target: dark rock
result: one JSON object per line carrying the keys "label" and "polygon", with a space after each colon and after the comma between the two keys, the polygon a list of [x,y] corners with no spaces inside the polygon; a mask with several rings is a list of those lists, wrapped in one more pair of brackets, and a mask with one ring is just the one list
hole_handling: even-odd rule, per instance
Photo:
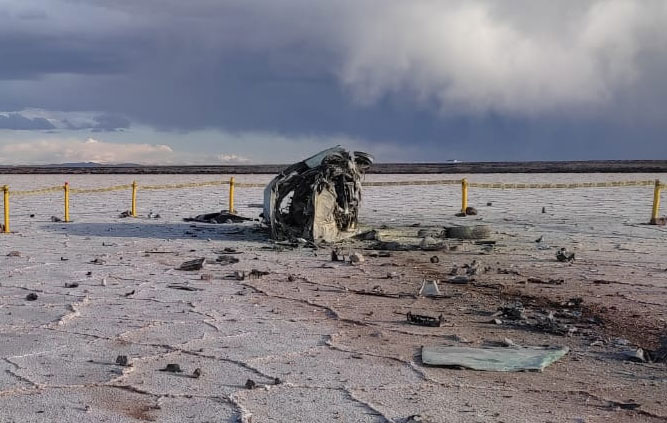
{"label": "dark rock", "polygon": [[179,364],[171,363],[169,364],[167,364],[165,368],[161,369],[158,370],[160,371],[174,373],[182,373],[182,371]]}
{"label": "dark rock", "polygon": [[31,293],[27,294],[26,297],[25,297],[27,301],[34,301],[38,299],[38,295],[35,293]]}
{"label": "dark rock", "polygon": [[438,263],[439,263],[439,257],[437,256],[433,256],[430,258],[430,262],[435,264]]}
{"label": "dark rock", "polygon": [[247,380],[244,386],[245,386],[246,389],[250,389],[251,390],[257,388],[258,386],[255,381],[254,381],[251,379],[247,379]]}
{"label": "dark rock", "polygon": [[127,366],[129,362],[128,357],[125,355],[118,355],[115,362],[119,365],[122,366]]}
{"label": "dark rock", "polygon": [[202,269],[205,262],[205,258],[200,258],[198,259],[190,260],[182,263],[177,269],[177,270],[188,271],[195,271],[200,270]]}
{"label": "dark rock", "polygon": [[465,210],[465,215],[469,216],[473,216],[478,214],[478,210],[472,207],[467,207]]}

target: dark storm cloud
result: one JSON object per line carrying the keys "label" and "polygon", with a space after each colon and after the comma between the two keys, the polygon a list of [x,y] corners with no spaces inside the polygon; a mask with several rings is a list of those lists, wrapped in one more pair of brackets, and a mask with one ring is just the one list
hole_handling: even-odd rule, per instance
{"label": "dark storm cloud", "polygon": [[0,62],[0,110],[43,109],[61,111],[97,111],[106,116],[126,116],[130,121],[102,120],[94,130],[110,130],[129,127],[129,121],[165,130],[187,131],[211,127],[228,131],[267,131],[290,135],[344,135],[379,142],[418,143],[443,159],[452,151],[471,156],[489,155],[492,151],[511,159],[515,154],[544,158],[614,152],[623,155],[622,139],[634,138],[634,153],[667,149],[655,141],[665,128],[667,90],[663,75],[667,69],[667,36],[664,30],[667,5],[659,1],[634,2],[621,0],[552,2],[539,0],[526,2],[460,1],[341,0],[337,2],[233,0],[199,0],[187,2],[171,0],[111,0],[97,1],[33,0],[15,3],[0,15],[0,57],[11,59]]}
{"label": "dark storm cloud", "polygon": [[0,114],[0,129],[17,130],[49,130],[56,129],[54,125],[46,119],[41,117],[31,118],[26,117],[18,113],[10,113],[6,115]]}

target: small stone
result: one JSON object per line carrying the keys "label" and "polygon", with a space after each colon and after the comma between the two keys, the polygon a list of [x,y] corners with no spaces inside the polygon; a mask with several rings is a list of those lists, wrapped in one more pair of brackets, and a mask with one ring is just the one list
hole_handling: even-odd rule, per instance
{"label": "small stone", "polygon": [[7,257],[21,257],[22,255],[23,254],[19,251],[10,251],[7,255]]}
{"label": "small stone", "polygon": [[256,382],[251,379],[247,379],[247,380],[244,386],[245,386],[246,389],[250,389],[251,390],[257,388],[257,386]]}
{"label": "small stone", "polygon": [[62,222],[62,219],[56,216],[53,216],[49,219],[53,222]]}
{"label": "small stone", "polygon": [[625,359],[629,361],[641,363],[645,363],[647,361],[646,356],[643,349],[641,348],[637,348],[636,350],[632,350],[623,352],[623,355]]}
{"label": "small stone", "polygon": [[485,204],[489,207],[490,207],[494,204],[492,202],[488,202]]}
{"label": "small stone", "polygon": [[202,372],[200,368],[196,368],[193,372],[192,377],[195,378],[200,378],[202,374]]}
{"label": "small stone", "polygon": [[200,277],[201,280],[211,280],[213,279],[213,275],[211,274],[205,273],[207,274],[201,274]]}
{"label": "small stone", "polygon": [[546,207],[542,207],[542,213],[545,214],[546,212]]}
{"label": "small stone", "polygon": [[354,264],[364,263],[364,258],[362,254],[357,252],[350,254],[350,256],[349,258],[351,263]]}
{"label": "small stone", "polygon": [[31,293],[27,294],[26,297],[25,297],[27,301],[34,301],[38,299],[38,295],[35,293]]}
{"label": "small stone", "polygon": [[75,282],[71,282],[73,283],[65,283],[65,288],[75,288],[79,286],[79,283]]}
{"label": "small stone", "polygon": [[515,347],[517,346],[515,342],[509,338],[504,338],[502,342],[502,345],[505,347]]}
{"label": "small stone", "polygon": [[478,210],[473,207],[467,207],[465,210],[465,215],[469,216],[473,216],[478,214]]}
{"label": "small stone", "polygon": [[107,281],[106,278],[103,278],[101,282],[101,286],[105,286],[107,285]]}
{"label": "small stone", "polygon": [[490,323],[498,325],[501,325],[503,323],[502,320],[495,318],[490,321]]}
{"label": "small stone", "polygon": [[171,363],[169,364],[167,364],[165,368],[161,369],[158,370],[161,371],[173,373],[181,373],[182,371],[179,364]]}
{"label": "small stone", "polygon": [[118,355],[115,362],[119,365],[122,366],[127,366],[129,362],[128,357],[125,355]]}
{"label": "small stone", "polygon": [[439,263],[439,257],[437,256],[433,256],[430,258],[430,262],[436,264],[434,263]]}
{"label": "small stone", "polygon": [[287,278],[289,282],[293,282],[297,279],[292,275],[291,274],[287,276],[289,277]]}
{"label": "small stone", "polygon": [[276,377],[275,379],[274,377],[274,385],[278,385],[282,384],[282,382],[280,378]]}

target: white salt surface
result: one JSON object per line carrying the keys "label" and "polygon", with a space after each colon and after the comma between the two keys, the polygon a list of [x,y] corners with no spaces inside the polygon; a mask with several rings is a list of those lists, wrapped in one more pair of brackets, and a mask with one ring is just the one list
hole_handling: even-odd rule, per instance
{"label": "white salt surface", "polygon": [[[449,379],[434,384],[424,373],[393,358],[358,359],[354,354],[332,347],[329,341],[340,329],[340,323],[331,319],[331,312],[307,300],[299,302],[268,301],[248,285],[226,278],[232,271],[259,268],[284,279],[291,272],[312,273],[301,253],[264,251],[264,235],[234,226],[185,223],[181,218],[227,208],[227,186],[138,192],[139,219],[119,219],[117,214],[130,208],[130,191],[71,195],[71,224],[51,223],[50,216],[63,217],[62,193],[11,198],[11,233],[0,238],[0,422],[254,421],[402,421],[413,411],[404,389],[412,390],[416,403],[435,396],[429,406],[442,416],[452,410],[438,404]],[[642,225],[650,218],[653,187],[561,190],[510,190],[470,189],[469,204],[479,209],[480,216],[463,219],[452,217],[460,209],[460,186],[371,187],[365,190],[361,220],[364,225],[442,225],[466,223],[491,223],[497,231],[528,240],[543,235],[551,245],[574,245],[584,257],[598,253],[626,251],[632,253],[628,266],[667,267],[666,229]],[[145,185],[226,180],[226,175],[2,175],[0,182],[18,191],[62,184],[66,179],[74,188],[90,188],[130,183],[134,179]],[[476,182],[557,182],[667,179],[667,174],[488,175],[368,175],[367,181],[446,179],[466,178]],[[253,206],[262,202],[262,189],[238,188],[235,206],[241,215],[256,217],[261,210]],[[504,410],[505,422],[526,416],[521,399],[501,401],[495,398],[486,405]],[[223,267],[215,263],[216,251],[229,246],[243,251],[240,264]],[[181,272],[174,270],[182,261],[203,256],[210,260],[202,272]],[[453,421],[497,421],[489,410],[475,414],[457,414]],[[237,182],[269,182],[271,175],[238,175]],[[159,371],[170,363],[179,363],[184,373],[175,374]],[[202,291],[170,290],[169,284],[189,285]],[[127,355],[132,366],[115,365],[117,355]],[[250,391],[243,387],[249,378],[261,387]],[[458,393],[445,401],[470,401]],[[38,293],[37,301],[25,301],[26,294]],[[656,280],[654,288],[665,288],[664,278]],[[197,367],[203,372],[200,378],[189,377]],[[148,212],[161,214],[161,219],[147,219]],[[545,417],[536,411],[531,421],[540,421]],[[10,251],[20,251],[21,257],[6,257]],[[200,274],[212,274],[213,280],[201,280]],[[77,282],[79,287],[66,288],[64,284]]]}

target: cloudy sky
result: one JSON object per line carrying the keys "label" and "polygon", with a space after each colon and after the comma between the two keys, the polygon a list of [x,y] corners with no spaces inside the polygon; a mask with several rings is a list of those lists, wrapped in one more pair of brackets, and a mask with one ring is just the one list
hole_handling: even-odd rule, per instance
{"label": "cloudy sky", "polygon": [[381,161],[638,159],[667,157],[667,0],[528,0],[522,1],[460,0],[0,0],[0,164],[77,162],[82,161],[150,163],[287,163],[337,143],[371,152]]}

